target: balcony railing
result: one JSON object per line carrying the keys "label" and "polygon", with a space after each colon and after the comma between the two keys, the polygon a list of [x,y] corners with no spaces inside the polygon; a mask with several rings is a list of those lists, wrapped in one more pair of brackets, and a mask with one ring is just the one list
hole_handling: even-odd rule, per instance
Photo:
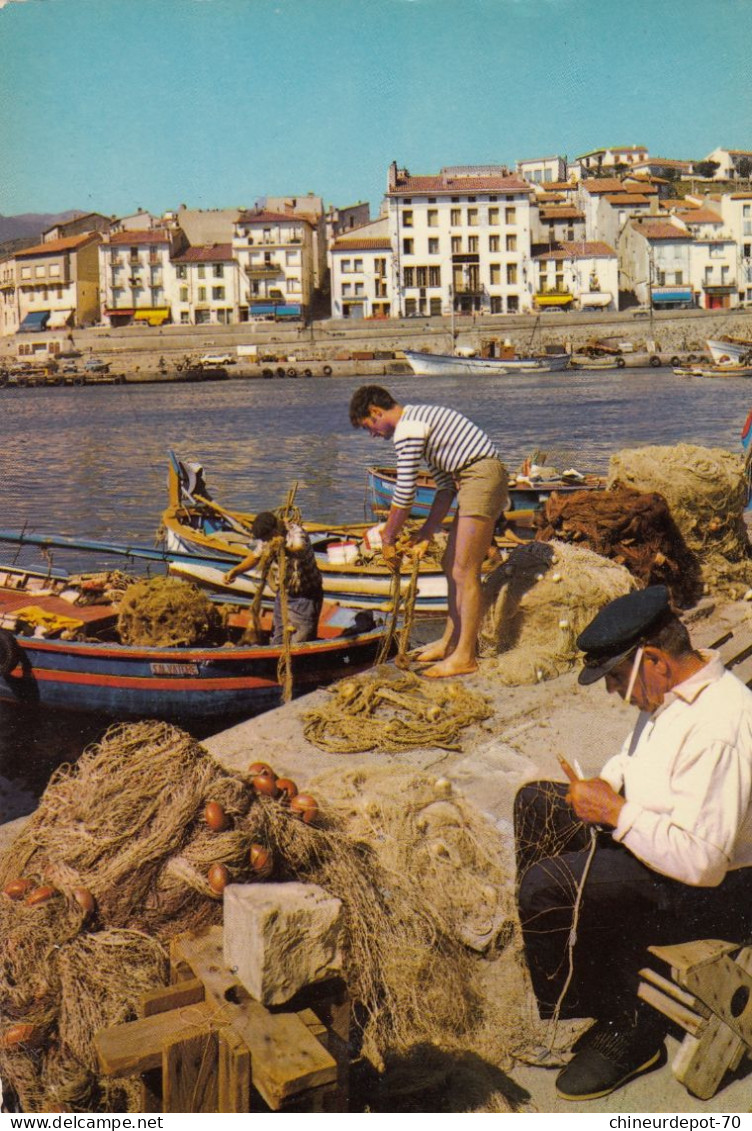
{"label": "balcony railing", "polygon": [[248,278],[255,279],[260,279],[276,277],[284,274],[284,269],[281,265],[273,264],[266,264],[262,265],[250,265],[245,268],[245,272]]}

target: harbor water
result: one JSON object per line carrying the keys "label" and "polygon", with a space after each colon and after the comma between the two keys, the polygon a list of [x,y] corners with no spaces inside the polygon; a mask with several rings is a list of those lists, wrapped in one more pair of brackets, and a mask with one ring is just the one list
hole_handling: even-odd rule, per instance
{"label": "harbor water", "polygon": [[[153,545],[166,499],[168,448],[203,465],[208,489],[219,502],[233,509],[256,511],[280,506],[296,484],[296,502],[306,520],[329,522],[360,521],[371,515],[367,510],[365,470],[369,463],[392,464],[393,447],[352,429],[348,415],[348,399],[363,379],[341,377],[312,379],[234,380],[218,383],[0,390],[2,527]],[[744,379],[687,379],[664,369],[617,369],[484,378],[419,378],[403,376],[380,379],[402,403],[427,402],[452,405],[487,429],[511,471],[534,452],[546,452],[548,466],[604,473],[613,452],[636,446],[685,442],[739,451],[741,427],[751,406],[752,385]],[[0,822],[28,812],[56,764],[74,758],[101,735],[109,720],[0,704]],[[118,568],[142,574],[144,563],[55,549],[49,559],[55,567],[71,569]],[[0,563],[44,568],[48,560],[36,548],[1,544]]]}

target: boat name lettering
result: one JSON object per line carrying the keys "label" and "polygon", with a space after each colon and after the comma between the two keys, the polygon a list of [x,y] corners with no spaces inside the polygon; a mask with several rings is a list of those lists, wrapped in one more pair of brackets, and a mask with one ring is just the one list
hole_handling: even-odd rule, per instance
{"label": "boat name lettering", "polygon": [[151,673],[155,675],[172,676],[193,676],[199,674],[199,666],[194,663],[170,663],[154,662],[150,664]]}

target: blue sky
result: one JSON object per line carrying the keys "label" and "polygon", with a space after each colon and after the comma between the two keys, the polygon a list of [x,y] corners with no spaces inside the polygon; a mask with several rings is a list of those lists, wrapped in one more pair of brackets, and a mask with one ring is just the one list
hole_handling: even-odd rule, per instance
{"label": "blue sky", "polygon": [[156,213],[183,203],[194,208],[249,206],[261,196],[312,192],[342,206],[366,199],[377,213],[391,160],[424,175],[454,164],[502,163],[549,154],[575,155],[604,145],[645,144],[654,155],[701,159],[717,145],[752,150],[752,85],[749,81],[752,0],[0,0],[0,213],[54,212],[72,208],[124,214],[140,206]]}

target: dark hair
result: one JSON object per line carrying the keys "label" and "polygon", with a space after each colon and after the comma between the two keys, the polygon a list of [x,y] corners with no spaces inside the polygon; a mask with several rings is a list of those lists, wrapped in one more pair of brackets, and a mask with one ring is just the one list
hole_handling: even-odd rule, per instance
{"label": "dark hair", "polygon": [[673,658],[678,659],[694,651],[688,630],[682,621],[672,611],[667,611],[664,619],[646,635],[645,643],[663,651]]}
{"label": "dark hair", "polygon": [[273,512],[261,512],[254,517],[251,529],[254,538],[263,541],[267,541],[276,534],[282,532],[280,521]]}
{"label": "dark hair", "polygon": [[397,403],[391,394],[383,387],[376,385],[366,385],[356,390],[351,399],[349,408],[350,418],[353,427],[358,428],[369,415],[371,404],[387,410],[393,408]]}

